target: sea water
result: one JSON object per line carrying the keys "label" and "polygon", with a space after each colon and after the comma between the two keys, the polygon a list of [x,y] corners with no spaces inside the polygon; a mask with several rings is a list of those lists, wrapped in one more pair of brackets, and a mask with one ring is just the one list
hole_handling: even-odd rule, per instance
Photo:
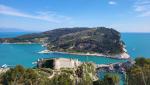
{"label": "sea water", "polygon": [[[43,54],[39,54],[38,52],[43,50],[46,49],[39,44],[0,44],[0,65],[6,64],[11,65],[15,65],[20,64],[25,66],[26,67],[30,67],[35,66],[31,63],[37,60],[39,58],[59,58],[61,57],[66,58],[70,58],[77,59],[81,61],[88,62],[94,62],[98,64],[107,64],[119,62],[124,62],[124,60],[120,60],[109,58],[104,57],[90,56],[84,56],[68,54],[55,53]],[[150,33],[122,33],[122,39],[125,43],[129,54],[130,54],[132,59],[136,58],[141,56],[146,57],[148,58],[150,54]],[[13,34],[12,36],[14,36]],[[5,37],[4,35],[3,37]]]}
{"label": "sea water", "polygon": [[125,43],[126,44],[126,48],[128,52],[131,56],[132,59],[135,59],[137,57],[143,57],[150,58],[150,33],[122,33],[122,39]]}
{"label": "sea water", "polygon": [[28,67],[33,66],[32,63],[33,62],[37,60],[39,58],[61,58],[59,57],[68,58],[77,59],[81,61],[85,61],[85,62],[87,61],[94,62],[98,64],[106,64],[118,62],[123,62],[123,60],[120,60],[108,58],[103,57],[91,56],[75,55],[69,54],[55,53],[43,54],[37,53],[40,51],[45,49],[39,44],[0,44],[0,65],[6,64],[11,65],[13,65],[20,64]]}

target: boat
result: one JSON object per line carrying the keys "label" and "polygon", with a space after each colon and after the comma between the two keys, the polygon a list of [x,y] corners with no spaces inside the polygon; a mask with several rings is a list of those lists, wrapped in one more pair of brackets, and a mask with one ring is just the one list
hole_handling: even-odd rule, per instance
{"label": "boat", "polygon": [[7,64],[5,64],[0,67],[2,68],[7,68],[8,67]]}
{"label": "boat", "polygon": [[8,68],[15,67],[15,65],[11,65],[3,64],[0,68]]}
{"label": "boat", "polygon": [[37,64],[37,62],[32,62],[32,64]]}

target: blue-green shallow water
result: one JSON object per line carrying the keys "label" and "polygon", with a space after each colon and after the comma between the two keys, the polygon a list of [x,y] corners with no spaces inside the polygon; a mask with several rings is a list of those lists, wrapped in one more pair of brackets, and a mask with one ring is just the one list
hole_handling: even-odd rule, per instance
{"label": "blue-green shallow water", "polygon": [[[60,57],[69,58],[79,59],[81,61],[91,61],[100,64],[105,64],[117,62],[123,62],[123,60],[118,60],[109,58],[101,57],[91,56],[93,57],[81,56],[77,55],[63,54],[57,53],[43,54],[39,54],[38,52],[45,49],[38,44],[0,44],[0,65],[6,64],[13,65],[19,64],[23,65],[27,67],[29,67],[33,66],[32,63],[33,62],[37,60],[39,58],[56,58]],[[122,33],[122,38],[123,40],[126,44],[128,52],[134,60],[137,56],[143,56],[148,58],[150,54],[150,33]],[[4,35],[3,37],[5,37]]]}
{"label": "blue-green shallow water", "polygon": [[141,57],[142,56],[143,57],[150,58],[150,33],[122,33],[122,38],[126,45],[126,47],[128,51],[128,52],[131,56],[132,59],[135,59],[137,57]]}
{"label": "blue-green shallow water", "polygon": [[[41,45],[39,44],[0,44],[0,65],[6,64],[10,65],[14,65],[19,64],[24,65],[26,67],[33,67],[32,62],[36,61],[39,58],[56,58],[60,57],[69,58],[79,59],[81,61],[91,61],[100,64],[105,64],[117,62],[123,62],[123,60],[118,60],[109,58],[101,57],[91,56],[93,57],[85,56],[74,55],[66,54],[55,53],[45,54],[39,54],[38,52],[45,49],[46,48],[41,47]],[[126,45],[128,52],[131,56],[132,59],[137,58],[135,57],[142,56],[148,58],[150,58],[150,33],[122,33],[122,38]],[[6,33],[8,34],[2,33],[4,34],[0,34],[0,37],[14,37],[18,35],[22,35],[19,33],[20,34],[16,33],[14,34]],[[123,81],[122,82],[121,80],[120,85],[123,85]]]}
{"label": "blue-green shallow water", "polygon": [[79,59],[81,61],[90,61],[100,64],[105,64],[117,62],[122,62],[125,60],[118,60],[109,58],[101,57],[91,56],[93,57],[89,56],[83,56],[77,55],[65,54],[57,53],[41,54],[37,53],[42,50],[44,50],[44,48],[39,44],[0,44],[0,65],[5,64],[14,65],[19,64],[23,65],[27,67],[33,66],[32,63],[32,62],[37,60],[39,58],[57,58],[61,57],[68,58]]}

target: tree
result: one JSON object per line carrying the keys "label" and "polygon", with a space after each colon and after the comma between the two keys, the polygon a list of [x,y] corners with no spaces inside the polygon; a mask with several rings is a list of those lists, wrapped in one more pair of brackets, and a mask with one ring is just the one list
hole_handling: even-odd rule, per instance
{"label": "tree", "polygon": [[135,59],[136,63],[135,64],[132,68],[127,71],[127,80],[126,78],[127,85],[150,85],[150,80],[149,82],[150,78],[150,59],[143,58],[141,57],[142,58],[137,58]]}

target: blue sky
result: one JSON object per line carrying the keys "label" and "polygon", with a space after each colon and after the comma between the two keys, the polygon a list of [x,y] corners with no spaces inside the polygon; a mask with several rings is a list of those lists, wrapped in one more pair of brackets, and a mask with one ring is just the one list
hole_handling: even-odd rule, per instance
{"label": "blue sky", "polygon": [[43,31],[57,28],[68,27],[91,27],[104,26],[108,27],[113,28],[121,32],[150,32],[150,0],[0,0],[0,28],[6,28],[4,29],[10,28],[14,28],[26,30],[39,31]]}

